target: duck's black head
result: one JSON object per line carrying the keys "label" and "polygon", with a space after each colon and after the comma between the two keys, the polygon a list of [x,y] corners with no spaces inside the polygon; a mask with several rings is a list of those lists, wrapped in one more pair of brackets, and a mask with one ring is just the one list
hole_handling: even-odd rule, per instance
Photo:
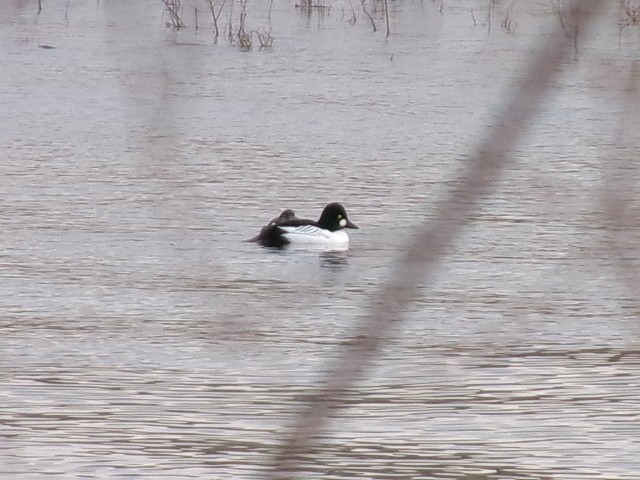
{"label": "duck's black head", "polygon": [[345,208],[339,203],[329,203],[324,209],[319,220],[317,222],[320,227],[331,231],[335,231],[346,228],[358,229],[358,227],[349,220]]}

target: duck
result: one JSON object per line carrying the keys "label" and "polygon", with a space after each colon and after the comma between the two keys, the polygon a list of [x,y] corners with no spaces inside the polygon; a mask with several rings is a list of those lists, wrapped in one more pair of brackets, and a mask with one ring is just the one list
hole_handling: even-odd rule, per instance
{"label": "duck", "polygon": [[295,212],[291,209],[284,210],[279,216],[271,220],[266,226],[261,229],[260,233],[248,241],[268,247],[275,247],[282,248],[289,245],[294,245],[306,247],[315,247],[339,250],[347,250],[349,245],[349,236],[343,229],[360,229],[348,217],[346,210],[342,204],[335,202],[325,206],[318,221],[299,218],[295,216]]}

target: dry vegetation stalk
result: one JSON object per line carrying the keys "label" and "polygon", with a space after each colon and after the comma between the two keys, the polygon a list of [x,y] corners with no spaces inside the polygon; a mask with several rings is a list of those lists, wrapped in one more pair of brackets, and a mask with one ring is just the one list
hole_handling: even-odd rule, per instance
{"label": "dry vegetation stalk", "polygon": [[213,20],[214,34],[214,39],[217,43],[219,36],[219,25],[218,20],[226,2],[226,0],[222,0],[216,12],[216,9],[214,5],[213,0],[205,0],[209,6],[212,16]]}
{"label": "dry vegetation stalk", "polygon": [[185,27],[181,14],[182,9],[181,0],[163,0],[164,9],[168,13],[170,21],[170,26],[178,30]]}
{"label": "dry vegetation stalk", "polygon": [[388,0],[384,0],[385,19],[386,23],[386,34],[385,38],[388,38],[390,34],[390,28],[389,13]]}
{"label": "dry vegetation stalk", "polygon": [[[540,39],[541,47],[532,57],[523,76],[509,97],[496,125],[490,129],[470,159],[468,168],[457,181],[456,186],[441,203],[432,222],[423,224],[399,260],[389,281],[374,298],[369,313],[359,324],[353,337],[344,350],[329,367],[325,382],[307,401],[302,411],[296,418],[291,430],[278,448],[267,476],[273,479],[298,478],[299,460],[313,451],[313,441],[324,433],[333,412],[344,403],[345,398],[362,378],[385,342],[400,325],[401,313],[417,295],[421,285],[452,246],[464,226],[468,223],[482,195],[487,193],[491,185],[498,177],[521,136],[532,122],[561,65],[571,54],[573,44],[559,25],[555,32]],[[586,26],[603,4],[600,0],[574,1],[567,12],[574,23]]]}
{"label": "dry vegetation stalk", "polygon": [[374,32],[378,31],[374,20],[372,16],[368,11],[366,7],[366,0],[361,0],[361,6],[363,11],[371,23],[373,29],[373,33]]}

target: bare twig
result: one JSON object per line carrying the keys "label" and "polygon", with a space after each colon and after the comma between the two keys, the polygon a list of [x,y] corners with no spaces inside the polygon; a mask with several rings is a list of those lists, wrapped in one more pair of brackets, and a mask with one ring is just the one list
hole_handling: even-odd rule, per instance
{"label": "bare twig", "polygon": [[518,24],[513,22],[513,5],[506,7],[504,12],[504,16],[500,26],[507,32],[510,33],[514,33],[515,27]]}
{"label": "bare twig", "polygon": [[623,15],[622,22],[625,26],[640,25],[640,2],[636,1],[626,0],[620,0],[620,9]]}
{"label": "bare twig", "polygon": [[348,22],[352,25],[355,25],[357,21],[356,11],[355,10],[352,3],[352,0],[349,0],[349,5],[351,9],[352,15]]}
{"label": "bare twig", "polygon": [[574,54],[577,58],[578,52],[578,47],[579,25],[579,19],[575,18],[571,15],[570,8],[567,8],[566,4],[566,0],[555,0],[554,12],[561,26],[562,30],[567,37],[573,41],[573,46]]}
{"label": "bare twig", "polygon": [[388,38],[390,34],[390,26],[389,13],[388,0],[384,0],[385,17],[386,23],[386,34],[385,38]]}
{"label": "bare twig", "polygon": [[361,0],[361,5],[364,12],[370,21],[374,32],[378,31],[374,20],[366,8],[366,0]]}
{"label": "bare twig", "polygon": [[229,12],[228,30],[227,34],[229,43],[233,44],[234,43],[233,30],[232,23],[233,13],[235,2],[235,0],[231,0]]}
{"label": "bare twig", "polygon": [[219,27],[218,20],[225,4],[227,0],[224,0],[220,3],[217,13],[212,0],[206,0],[208,5],[209,5],[213,20],[214,30],[214,41],[217,42],[219,35]]}
{"label": "bare twig", "polygon": [[618,36],[618,45],[620,46],[622,35],[624,28],[632,26],[640,26],[640,1],[636,0],[620,0],[619,5],[619,14],[620,18]]}
{"label": "bare twig", "polygon": [[178,30],[181,28],[186,27],[182,20],[181,13],[182,6],[181,5],[181,0],[163,0],[163,4],[166,12],[169,14],[170,22],[169,26],[170,26]]}
{"label": "bare twig", "polygon": [[[278,479],[295,478],[300,457],[311,452],[314,440],[326,429],[331,413],[344,402],[345,398],[362,378],[384,343],[400,324],[400,314],[416,296],[422,283],[433,271],[437,263],[451,247],[464,226],[469,222],[479,200],[497,178],[521,136],[534,119],[543,98],[558,71],[558,67],[571,51],[571,43],[559,27],[553,34],[542,38],[543,46],[534,56],[505,106],[496,126],[489,130],[470,160],[468,169],[459,179],[447,198],[440,205],[432,222],[423,224],[398,262],[390,280],[375,297],[377,301],[372,306],[368,314],[359,324],[354,336],[343,351],[330,366],[328,375],[323,384],[309,400],[297,418],[290,434],[278,448],[269,477]],[[576,0],[571,9],[573,21],[580,19],[585,23],[595,15],[602,2],[598,0]]]}
{"label": "bare twig", "polygon": [[260,44],[260,49],[267,49],[272,47],[273,43],[273,38],[271,34],[271,30],[257,30],[251,33],[255,33],[257,37]]}
{"label": "bare twig", "polygon": [[245,25],[246,18],[247,14],[246,8],[247,4],[247,0],[240,0],[240,6],[239,23],[238,30],[236,34],[237,45],[239,45],[241,49],[246,50],[250,50],[252,47],[252,41],[253,37],[251,32],[246,32]]}

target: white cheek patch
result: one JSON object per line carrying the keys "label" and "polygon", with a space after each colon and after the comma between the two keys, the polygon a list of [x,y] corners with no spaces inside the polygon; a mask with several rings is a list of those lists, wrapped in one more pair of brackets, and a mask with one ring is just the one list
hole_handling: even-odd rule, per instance
{"label": "white cheek patch", "polygon": [[339,225],[344,228],[347,224],[347,220],[343,218],[339,221]]}

